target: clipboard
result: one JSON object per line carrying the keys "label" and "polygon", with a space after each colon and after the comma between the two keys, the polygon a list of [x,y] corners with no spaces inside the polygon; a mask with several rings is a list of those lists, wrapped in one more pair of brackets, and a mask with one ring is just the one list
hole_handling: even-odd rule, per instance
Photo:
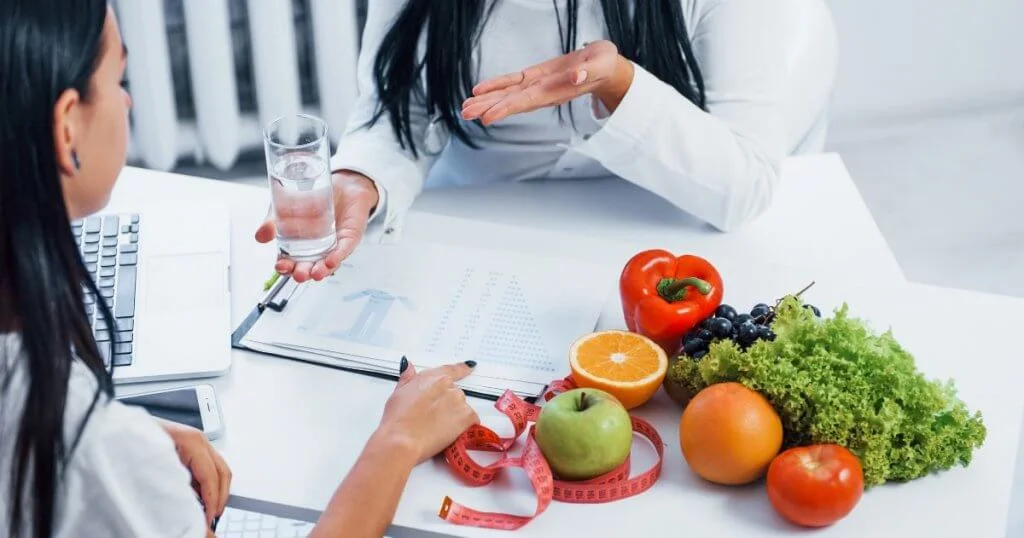
{"label": "clipboard", "polygon": [[[397,382],[399,375],[397,371],[393,374],[365,370],[332,364],[325,361],[316,361],[300,357],[254,349],[245,345],[243,341],[248,334],[266,311],[283,312],[301,284],[295,282],[290,275],[278,277],[260,300],[232,333],[231,338],[231,344],[232,348],[268,356],[310,364],[337,370],[345,371],[382,379],[392,380]],[[463,392],[469,397],[493,401],[497,401],[501,396],[462,388]],[[550,385],[545,385],[537,395],[523,397],[528,403],[537,403],[548,390]]]}

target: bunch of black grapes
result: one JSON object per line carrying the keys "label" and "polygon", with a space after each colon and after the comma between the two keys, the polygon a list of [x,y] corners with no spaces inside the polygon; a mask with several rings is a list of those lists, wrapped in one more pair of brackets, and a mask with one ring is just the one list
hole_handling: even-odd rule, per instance
{"label": "bunch of black grapes", "polygon": [[[754,306],[749,313],[738,313],[732,305],[722,304],[717,308],[714,315],[703,320],[699,325],[684,336],[680,353],[695,360],[701,360],[708,352],[710,344],[716,341],[729,339],[742,349],[746,349],[759,340],[773,341],[776,336],[771,327],[775,317],[775,308],[763,303]],[[821,317],[820,309],[809,304],[804,306],[813,311],[816,316]]]}

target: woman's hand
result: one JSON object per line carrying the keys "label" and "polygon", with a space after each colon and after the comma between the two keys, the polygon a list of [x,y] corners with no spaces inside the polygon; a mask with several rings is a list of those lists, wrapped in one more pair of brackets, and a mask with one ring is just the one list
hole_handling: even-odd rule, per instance
{"label": "woman's hand", "polygon": [[[365,233],[370,214],[379,202],[379,194],[372,180],[363,175],[353,172],[344,171],[335,173],[332,177],[333,184],[337,239],[336,247],[318,262],[297,262],[282,255],[274,267],[281,274],[291,274],[294,280],[301,283],[311,279],[320,281],[334,273],[345,259],[355,250]],[[263,244],[277,239],[272,213],[256,232],[256,240]],[[292,215],[297,219],[310,217],[308,215]]]}
{"label": "woman's hand", "polygon": [[182,464],[189,470],[193,480],[193,487],[202,500],[208,524],[210,524],[223,513],[229,497],[232,472],[225,461],[209,442],[203,432],[191,427],[164,420],[157,420],[172,439]]}
{"label": "woman's hand", "polygon": [[469,405],[463,391],[454,383],[472,373],[472,367],[464,362],[431,369],[418,374],[411,364],[401,375],[394,392],[386,404],[381,422],[376,435],[389,442],[401,445],[411,452],[417,464],[434,456],[446,448],[471,426],[479,422],[477,414]]}
{"label": "woman's hand", "polygon": [[633,64],[619,54],[616,46],[611,41],[598,41],[571,53],[525,69],[518,73],[508,74],[481,82],[473,90],[473,96],[463,104],[462,117],[466,120],[480,119],[484,125],[490,125],[512,115],[563,104],[585,94],[592,94],[600,100],[610,112],[614,112],[630,87],[633,77]]}

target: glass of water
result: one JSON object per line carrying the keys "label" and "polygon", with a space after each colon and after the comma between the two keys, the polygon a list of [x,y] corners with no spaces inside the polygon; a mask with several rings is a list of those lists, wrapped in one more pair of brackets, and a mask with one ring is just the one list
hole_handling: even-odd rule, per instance
{"label": "glass of water", "polygon": [[336,246],[334,198],[329,164],[329,142],[326,122],[310,115],[296,114],[274,120],[265,128],[264,139],[273,215],[277,233],[277,243],[281,253],[296,261],[318,261]]}

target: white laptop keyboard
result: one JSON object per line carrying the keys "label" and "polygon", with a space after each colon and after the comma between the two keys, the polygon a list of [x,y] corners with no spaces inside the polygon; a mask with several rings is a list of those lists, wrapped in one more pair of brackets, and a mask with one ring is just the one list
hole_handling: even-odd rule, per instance
{"label": "white laptop keyboard", "polygon": [[314,525],[308,522],[282,518],[267,514],[247,511],[227,506],[217,525],[216,534],[217,538],[293,538],[306,537],[312,530]]}

